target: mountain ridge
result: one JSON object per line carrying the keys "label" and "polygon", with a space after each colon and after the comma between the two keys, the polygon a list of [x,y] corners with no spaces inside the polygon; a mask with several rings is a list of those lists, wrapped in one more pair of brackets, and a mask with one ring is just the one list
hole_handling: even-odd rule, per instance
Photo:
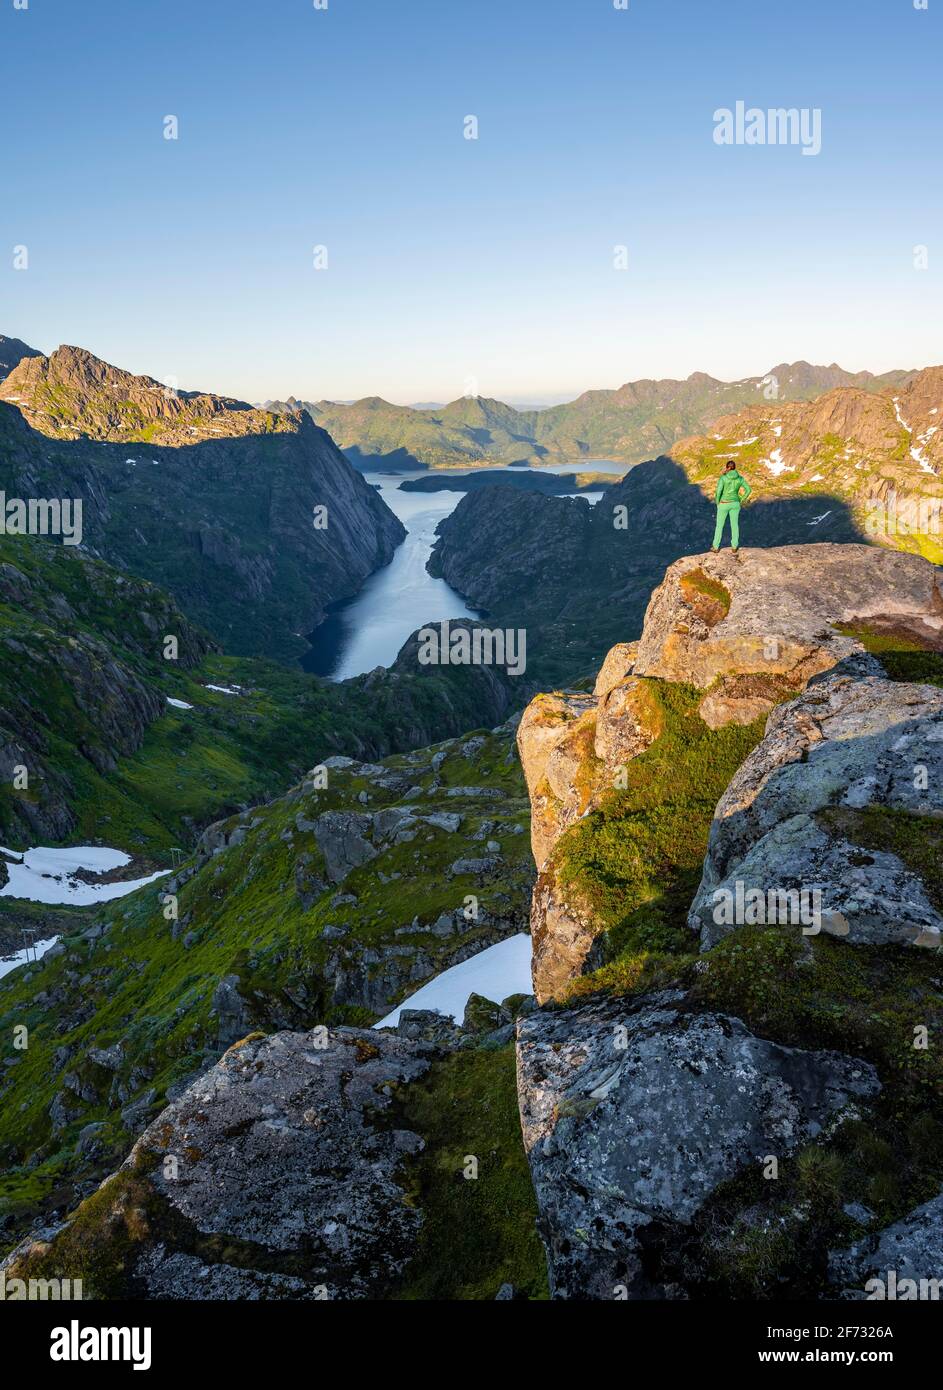
{"label": "mountain ridge", "polygon": [[843,385],[874,391],[897,387],[914,375],[914,370],[896,370],[881,374],[847,372],[836,363],[820,367],[801,360],[792,364],[779,364],[763,375],[727,382],[700,371],[683,378],[644,378],[610,389],[589,389],[566,403],[533,410],[519,410],[491,397],[461,397],[443,406],[426,408],[394,405],[375,395],[352,402],[304,401],[268,402],[270,410],[305,407],[359,466],[455,467],[478,462],[528,463],[533,465],[597,457],[613,457],[631,464],[665,451],[676,440],[695,433],[717,416],[750,403],[759,390],[775,389],[780,400],[806,399]]}
{"label": "mountain ridge", "polygon": [[136,376],[68,345],[47,356],[24,357],[0,385],[0,488],[12,497],[69,496],[83,501],[84,543],[93,554],[171,591],[187,614],[205,627],[232,653],[291,660],[307,650],[306,635],[322,621],[331,602],[353,596],[372,572],[389,562],[406,529],[318,425],[304,412],[281,415],[209,393],[171,391],[152,378]]}

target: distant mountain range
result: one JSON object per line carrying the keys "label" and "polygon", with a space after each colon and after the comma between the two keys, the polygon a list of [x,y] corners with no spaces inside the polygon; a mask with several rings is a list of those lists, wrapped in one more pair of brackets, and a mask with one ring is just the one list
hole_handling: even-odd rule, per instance
{"label": "distant mountain range", "polygon": [[350,403],[302,401],[294,397],[266,404],[268,409],[281,412],[307,410],[332,436],[356,466],[399,469],[463,467],[482,462],[510,465],[534,465],[604,458],[632,464],[670,452],[675,442],[706,430],[715,419],[763,401],[794,402],[812,399],[841,386],[875,393],[901,387],[914,376],[914,371],[894,371],[879,375],[847,372],[836,364],[818,367],[803,361],[777,365],[764,375],[727,383],[700,372],[685,379],[643,380],[627,383],[615,390],[589,390],[571,402],[538,410],[519,410],[498,400],[466,396],[441,407],[423,408],[394,405],[376,396]]}
{"label": "distant mountain range", "polygon": [[99,558],[167,588],[190,618],[202,623],[231,653],[290,659],[306,651],[305,636],[324,618],[328,604],[353,595],[372,572],[388,562],[406,533],[400,522],[322,430],[304,413],[280,414],[207,393],[171,391],[153,378],[131,375],[77,347],[63,346],[47,357],[6,338],[7,359],[19,358],[0,384],[0,489],[11,497],[82,498],[85,544]]}

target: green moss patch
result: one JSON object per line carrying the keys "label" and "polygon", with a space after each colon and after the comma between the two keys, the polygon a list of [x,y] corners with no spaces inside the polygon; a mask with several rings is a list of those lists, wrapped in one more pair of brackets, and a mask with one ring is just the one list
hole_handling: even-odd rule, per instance
{"label": "green moss patch", "polygon": [[937,641],[904,625],[899,620],[873,621],[866,623],[838,624],[837,630],[860,641],[864,648],[879,659],[889,678],[895,681],[943,686],[943,654]]}
{"label": "green moss patch", "polygon": [[731,605],[731,594],[723,584],[709,576],[700,567],[687,572],[681,577],[680,586],[684,600],[709,627],[715,626],[726,617]]}
{"label": "green moss patch", "polygon": [[659,719],[661,732],[649,748],[626,765],[626,787],[610,790],[600,806],[562,836],[555,850],[554,867],[560,883],[575,890],[608,935],[609,964],[573,984],[574,995],[605,988],[617,992],[646,986],[653,977],[684,962],[695,947],[685,920],[701,876],[714,808],[737,768],[763,736],[765,718],[747,726],[731,725],[712,732],[696,713],[703,693],[694,688],[647,680],[642,683]]}
{"label": "green moss patch", "polygon": [[[536,1230],[536,1204],[522,1139],[517,1098],[514,1047],[493,1050],[476,1049],[454,1053],[432,1066],[427,1077],[401,1090],[396,1102],[396,1126],[414,1130],[425,1138],[425,1150],[407,1165],[409,1196],[424,1212],[418,1251],[394,1297],[412,1300],[493,1299],[503,1282],[512,1284],[517,1292],[535,1300],[548,1297],[545,1254]],[[464,1177],[470,1157],[478,1160],[478,1177]]]}

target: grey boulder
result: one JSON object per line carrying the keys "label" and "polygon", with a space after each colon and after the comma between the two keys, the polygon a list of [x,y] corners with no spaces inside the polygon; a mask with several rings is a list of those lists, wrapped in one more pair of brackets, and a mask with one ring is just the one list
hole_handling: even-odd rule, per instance
{"label": "grey boulder", "polygon": [[523,1131],[534,1183],[553,1297],[588,1299],[676,1297],[648,1273],[646,1250],[691,1220],[715,1188],[752,1163],[789,1154],[821,1133],[825,1125],[881,1088],[871,1064],[833,1052],[796,1050],[753,1036],[740,1020],[717,1014],[687,1014],[678,1007],[684,996],[670,991],[633,1005],[618,999],[576,1009],[535,1012],[518,1023],[518,1085]]}

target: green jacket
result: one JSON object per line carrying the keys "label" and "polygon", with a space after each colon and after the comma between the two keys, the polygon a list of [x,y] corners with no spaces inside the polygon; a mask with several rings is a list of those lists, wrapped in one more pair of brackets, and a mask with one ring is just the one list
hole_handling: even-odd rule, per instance
{"label": "green jacket", "polygon": [[723,473],[718,480],[715,495],[715,501],[719,504],[739,503],[750,495],[752,490],[741,474],[736,469]]}

